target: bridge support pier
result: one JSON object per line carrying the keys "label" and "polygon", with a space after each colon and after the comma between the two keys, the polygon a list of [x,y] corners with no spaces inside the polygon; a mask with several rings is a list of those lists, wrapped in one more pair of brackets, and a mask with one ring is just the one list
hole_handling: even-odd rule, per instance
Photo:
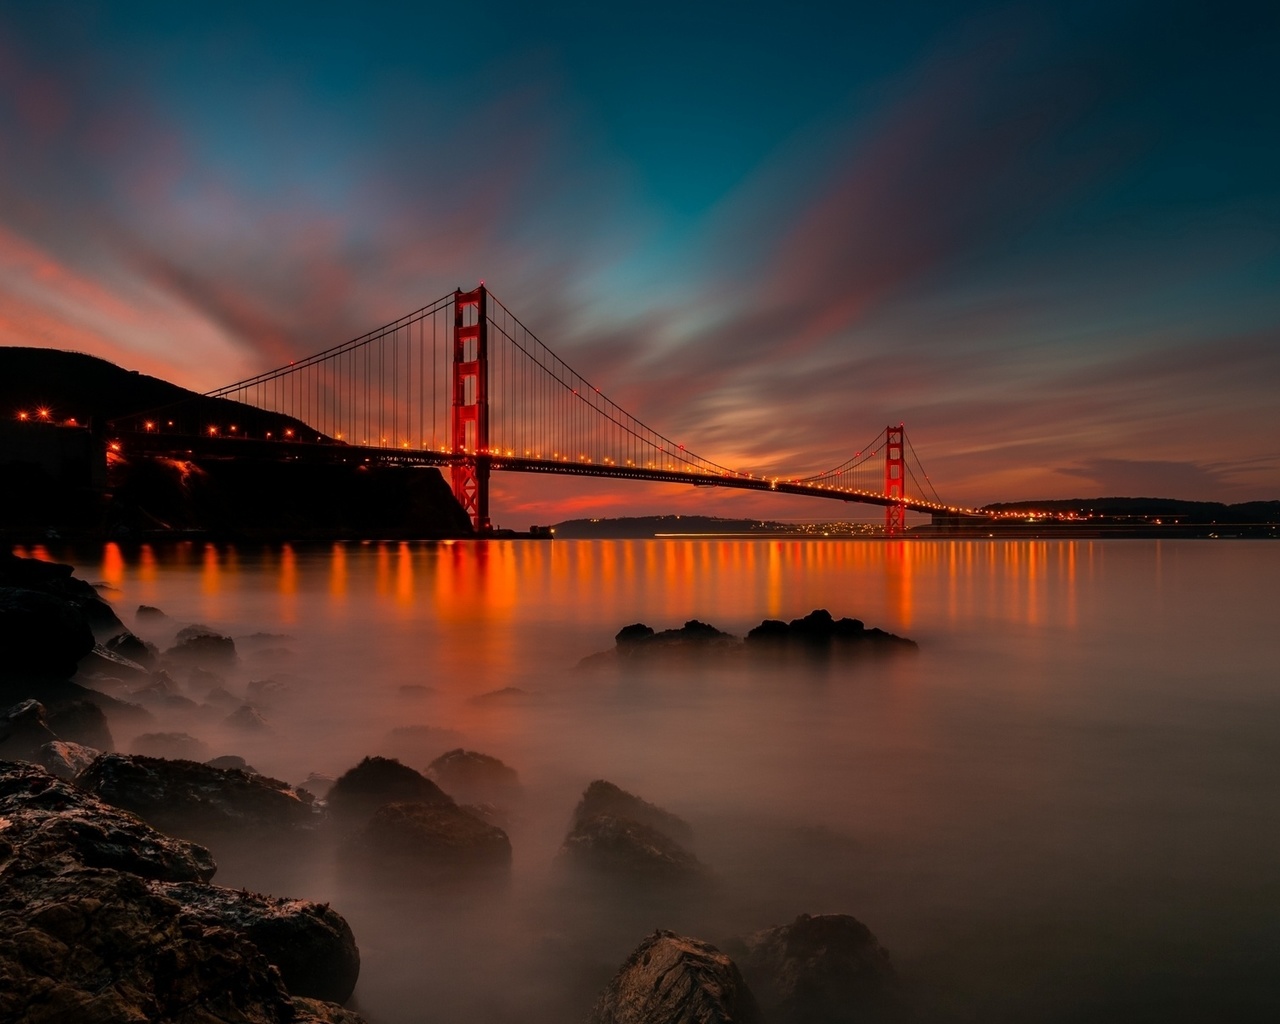
{"label": "bridge support pier", "polygon": [[889,538],[900,537],[905,527],[905,502],[904,479],[905,466],[904,449],[904,427],[901,423],[896,426],[891,425],[886,428],[885,469],[884,494],[892,500],[886,507],[885,534]]}
{"label": "bridge support pier", "polygon": [[[470,292],[454,291],[454,312],[452,376],[452,446],[454,454],[467,456],[451,466],[451,479],[454,496],[471,520],[477,534],[489,534],[492,529],[489,513],[489,476],[488,331],[487,291],[483,285]],[[467,314],[474,308],[474,316]]]}

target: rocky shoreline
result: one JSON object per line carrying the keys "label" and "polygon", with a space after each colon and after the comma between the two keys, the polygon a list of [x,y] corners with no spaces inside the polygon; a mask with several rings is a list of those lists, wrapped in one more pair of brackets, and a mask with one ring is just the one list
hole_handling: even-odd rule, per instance
{"label": "rocky shoreline", "polygon": [[[216,756],[196,738],[171,727],[191,715],[217,716],[228,735],[263,729],[274,692],[270,679],[248,684],[249,703],[228,690],[223,674],[236,658],[236,641],[204,626],[183,627],[164,651],[126,629],[112,608],[66,566],[0,556],[0,645],[12,655],[0,668],[0,1021],[59,1022],[171,1021],[177,1024],[358,1024],[365,1019],[351,1005],[361,969],[358,937],[334,906],[220,886],[215,881],[219,851],[245,843],[290,860],[330,855],[342,875],[392,891],[404,882],[448,889],[507,885],[514,851],[507,830],[525,795],[517,771],[492,756],[458,747],[419,771],[390,757],[368,756],[336,779],[312,775],[303,786],[261,775],[237,755]],[[587,1016],[591,1024],[677,1024],[722,1021],[816,1024],[904,1020],[904,1004],[890,959],[866,926],[846,915],[800,916],[790,923],[718,943],[659,929],[627,958]],[[602,778],[588,784],[571,816],[554,868],[586,900],[639,892],[658,893],[676,907],[701,898],[716,885],[715,868],[698,857],[690,823]],[[741,640],[697,622],[660,633],[642,625],[623,628],[611,657],[630,663],[687,654],[718,657],[915,649],[913,642],[822,612],[788,623],[766,622]],[[133,734],[130,754],[115,750],[113,729]],[[164,621],[162,611],[141,607],[139,625]],[[262,634],[253,640],[267,649],[279,639]]]}

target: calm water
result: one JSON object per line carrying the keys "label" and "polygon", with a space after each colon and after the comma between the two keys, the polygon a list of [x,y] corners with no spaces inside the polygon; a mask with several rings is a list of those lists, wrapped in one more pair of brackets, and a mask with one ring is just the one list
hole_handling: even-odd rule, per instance
{"label": "calm water", "polygon": [[[1280,1017],[1280,632],[1276,601],[1280,544],[1264,542],[833,542],[677,541],[354,544],[325,547],[183,546],[50,554],[78,562],[81,576],[106,583],[127,624],[140,602],[241,637],[265,630],[288,638],[241,642],[242,666],[228,688],[272,675],[290,687],[263,710],[274,730],[265,740],[231,736],[207,716],[168,722],[295,783],[312,771],[339,774],[367,753],[392,753],[421,770],[434,755],[459,744],[499,756],[519,770],[528,796],[512,817],[513,879],[501,893],[405,895],[356,887],[324,856],[293,864],[219,852],[221,882],[331,900],[352,922],[366,960],[356,1002],[376,1022],[574,1020],[637,941],[652,927],[679,928],[713,941],[789,920],[801,912],[849,912],[867,923],[893,955],[924,1021],[1253,1021]],[[778,671],[669,671],[622,678],[574,670],[581,657],[610,647],[619,626],[640,620],[660,629],[696,617],[740,635],[764,617],[793,618],[820,606],[918,639],[919,657]],[[566,886],[551,865],[577,794],[591,778],[605,777],[689,818],[719,883],[704,901],[629,902],[624,892],[603,900]]]}

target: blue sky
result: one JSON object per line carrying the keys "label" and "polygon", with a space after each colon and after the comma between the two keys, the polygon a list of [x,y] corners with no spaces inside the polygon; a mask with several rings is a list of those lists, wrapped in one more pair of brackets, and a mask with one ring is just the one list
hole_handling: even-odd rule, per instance
{"label": "blue sky", "polygon": [[[966,502],[1131,493],[1228,500],[1280,497],[1280,15],[1275,5],[1134,4],[548,5],[217,4],[54,4],[8,5],[0,20],[0,343],[80,348],[203,390],[361,333],[457,286],[483,278],[541,337],[643,419],[715,460],[813,472],[842,460],[846,444],[903,419],[945,498]],[[504,478],[502,500],[518,524],[572,508],[770,513],[768,497]]]}

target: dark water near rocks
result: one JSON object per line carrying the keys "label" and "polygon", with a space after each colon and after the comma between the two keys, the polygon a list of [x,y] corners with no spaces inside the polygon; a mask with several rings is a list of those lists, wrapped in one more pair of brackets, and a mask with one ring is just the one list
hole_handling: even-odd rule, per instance
{"label": "dark water near rocks", "polygon": [[[373,1022],[578,1020],[609,975],[649,930],[667,926],[714,942],[810,913],[849,912],[867,923],[891,953],[924,1021],[1243,1021],[1280,1020],[1280,545],[1266,542],[833,542],[676,540],[635,542],[521,542],[283,547],[188,545],[47,553],[77,563],[80,576],[105,582],[127,625],[138,603],[160,605],[179,624],[197,620],[234,635],[285,634],[243,641],[230,690],[271,675],[289,687],[261,709],[273,732],[246,738],[191,714],[165,722],[294,783],[312,772],[338,774],[369,753],[395,755],[418,769],[458,744],[498,756],[519,770],[527,794],[510,821],[515,864],[508,887],[448,892],[354,885],[324,852],[300,859],[256,850],[217,850],[220,883],[331,901],[353,924],[365,962],[355,1001]],[[765,617],[795,618],[821,606],[918,639],[919,656],[758,670],[673,669],[621,676],[574,671],[579,658],[609,647],[619,626],[639,620],[661,629],[696,616],[739,635]],[[551,865],[578,794],[601,776],[687,817],[718,883],[700,899],[585,890],[565,883]],[[164,644],[166,628],[139,624],[140,633]]]}

